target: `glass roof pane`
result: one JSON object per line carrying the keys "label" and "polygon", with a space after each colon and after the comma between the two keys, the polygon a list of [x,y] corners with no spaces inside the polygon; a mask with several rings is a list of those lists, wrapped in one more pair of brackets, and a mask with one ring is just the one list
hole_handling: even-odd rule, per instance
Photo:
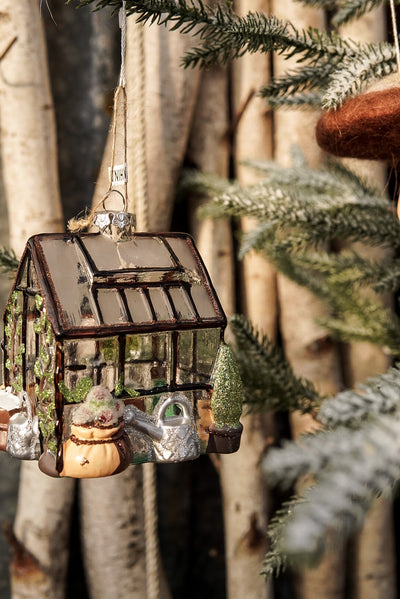
{"label": "glass roof pane", "polygon": [[109,325],[128,322],[128,318],[121,298],[117,289],[98,289],[97,294],[98,303],[104,324],[109,324]]}
{"label": "glass roof pane", "polygon": [[170,253],[159,237],[142,237],[138,235],[131,241],[127,241],[116,243],[102,235],[82,237],[82,242],[86,248],[96,267],[100,271],[115,271],[133,268],[148,267],[169,268],[173,268],[175,264]]}
{"label": "glass roof pane", "polygon": [[151,322],[154,320],[152,314],[146,295],[141,289],[125,289],[124,291],[130,313],[133,323],[142,323]]}
{"label": "glass roof pane", "polygon": [[59,304],[64,318],[69,326],[75,326],[86,327],[100,324],[90,287],[90,279],[86,261],[76,244],[69,240],[63,241],[59,239],[43,239],[41,243]]}
{"label": "glass roof pane", "polygon": [[194,285],[191,289],[192,298],[195,304],[200,317],[204,319],[214,319],[219,317],[216,311],[209,295],[206,288],[200,285]]}
{"label": "glass roof pane", "polygon": [[156,316],[157,321],[165,321],[174,319],[173,311],[167,296],[163,289],[160,287],[149,288],[150,299],[152,303]]}
{"label": "glass roof pane", "polygon": [[175,253],[181,264],[186,268],[192,271],[199,272],[202,274],[199,264],[195,257],[193,253],[193,246],[189,240],[184,238],[166,237],[166,239],[171,248]]}
{"label": "glass roof pane", "polygon": [[196,316],[194,312],[193,307],[187,294],[183,287],[169,287],[169,293],[177,314],[177,317],[181,320],[196,320]]}

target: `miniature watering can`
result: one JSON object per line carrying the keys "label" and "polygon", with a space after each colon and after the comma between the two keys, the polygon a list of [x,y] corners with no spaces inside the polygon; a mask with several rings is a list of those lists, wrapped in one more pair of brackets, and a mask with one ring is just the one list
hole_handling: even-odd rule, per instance
{"label": "miniature watering can", "polygon": [[26,409],[27,413],[19,412],[10,417],[8,429],[7,444],[6,451],[12,456],[20,459],[29,460],[33,460],[38,459],[40,452],[38,417],[32,415],[32,409],[30,400],[24,391],[22,397],[23,401],[23,405]]}
{"label": "miniature watering can", "polygon": [[[194,417],[192,405],[183,393],[176,392],[161,395],[160,399],[153,412],[151,419],[145,414],[141,415],[139,409],[132,413],[132,425],[139,430],[150,436],[153,440],[156,462],[178,462],[196,459],[200,454],[200,442]],[[166,416],[167,407],[177,405],[183,413],[170,417]]]}

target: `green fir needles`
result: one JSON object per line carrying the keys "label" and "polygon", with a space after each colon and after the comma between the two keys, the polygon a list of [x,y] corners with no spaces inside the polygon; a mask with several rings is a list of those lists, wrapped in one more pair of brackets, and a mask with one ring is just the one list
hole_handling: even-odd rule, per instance
{"label": "green fir needles", "polygon": [[244,386],[244,400],[248,409],[255,410],[290,411],[299,410],[304,413],[310,412],[318,406],[322,400],[311,382],[295,375],[289,363],[284,358],[280,349],[271,342],[266,336],[262,336],[254,327],[241,316],[236,315],[229,321],[235,337],[236,345],[236,354]]}
{"label": "green fir needles", "polygon": [[[387,43],[363,44],[342,38],[334,32],[328,33],[313,28],[298,30],[293,24],[259,12],[250,12],[243,16],[235,14],[230,3],[220,3],[213,7],[205,4],[200,0],[126,0],[127,14],[137,14],[137,21],[169,25],[171,29],[196,36],[200,44],[187,52],[183,58],[183,65],[187,67],[203,67],[236,59],[249,52],[277,52],[286,58],[295,57],[300,65],[298,69],[287,73],[285,77],[275,79],[260,91],[272,107],[285,106],[321,105],[327,108],[339,106],[347,96],[360,90],[362,85],[373,79],[381,77],[396,70],[394,47]],[[337,9],[333,21],[338,25],[370,10],[381,3],[375,0],[302,0],[307,4],[317,4],[324,8]],[[97,9],[108,6],[118,9],[123,3],[119,0],[80,0],[81,5],[94,4]]]}

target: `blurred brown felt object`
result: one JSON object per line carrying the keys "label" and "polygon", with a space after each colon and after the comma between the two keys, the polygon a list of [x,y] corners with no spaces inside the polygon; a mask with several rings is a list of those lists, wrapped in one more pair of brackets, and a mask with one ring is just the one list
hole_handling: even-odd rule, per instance
{"label": "blurred brown felt object", "polygon": [[340,107],[326,111],[317,122],[316,131],[316,139],[321,148],[331,154],[341,157],[349,157],[363,159],[388,160],[396,164],[400,157],[400,75],[395,73],[373,84],[366,92],[346,100]]}

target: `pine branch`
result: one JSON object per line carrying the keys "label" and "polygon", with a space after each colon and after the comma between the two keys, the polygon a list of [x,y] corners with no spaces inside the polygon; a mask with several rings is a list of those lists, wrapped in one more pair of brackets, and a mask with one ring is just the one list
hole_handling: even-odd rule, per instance
{"label": "pine branch", "polygon": [[15,254],[14,250],[5,248],[5,247],[0,248],[0,268],[2,272],[14,274],[18,268],[19,262]]}
{"label": "pine branch", "polygon": [[397,71],[397,68],[394,47],[387,43],[384,42],[375,44],[366,44],[356,55],[345,57],[331,75],[326,90],[322,103],[322,107],[326,109],[335,108],[343,103],[346,97],[360,91],[362,86],[369,81]]}
{"label": "pine branch", "polygon": [[250,409],[258,408],[275,411],[288,411],[299,410],[303,413],[310,412],[321,403],[321,398],[311,382],[295,375],[290,365],[284,358],[280,350],[265,336],[261,336],[250,323],[240,316],[234,316],[230,322],[236,341],[237,349],[236,353],[244,385],[245,397],[245,402]]}
{"label": "pine branch", "polygon": [[318,420],[327,427],[334,427],[339,425],[350,426],[359,426],[361,421],[369,418],[378,414],[387,414],[396,412],[400,412],[400,373],[397,368],[391,369],[386,373],[369,380],[364,384],[358,386],[359,392],[351,390],[347,390],[323,402],[318,413]]}
{"label": "pine branch", "polygon": [[[220,4],[214,9],[203,4],[201,0],[126,0],[127,15],[135,13],[139,15],[138,21],[162,24],[170,23],[172,29],[186,33],[193,32],[205,41],[199,47],[192,50],[184,57],[184,66],[209,65],[214,64],[217,60],[222,62],[239,57],[246,52],[284,52],[286,57],[300,55],[301,60],[312,58],[316,59],[325,55],[341,57],[353,52],[360,46],[354,42],[344,40],[335,34],[329,34],[310,28],[305,31],[297,31],[291,23],[281,21],[275,17],[251,12],[244,16],[236,15],[229,6]],[[121,5],[120,0],[80,0],[81,5],[94,4],[97,9],[109,6],[118,9]]]}
{"label": "pine branch", "polygon": [[311,65],[307,64],[296,70],[286,72],[283,77],[273,79],[265,86],[260,89],[259,94],[264,97],[271,107],[285,106],[289,101],[293,102],[293,96],[299,97],[312,98],[315,103],[321,103],[321,92],[317,92],[311,93],[312,90],[324,88],[336,66],[339,61],[331,58],[327,59],[323,57],[317,63]]}
{"label": "pine branch", "polygon": [[374,497],[381,493],[389,493],[400,476],[400,424],[398,416],[378,416],[374,422],[364,422],[359,430],[341,428],[302,439],[301,443],[287,445],[283,450],[272,450],[263,464],[270,482],[294,480],[296,471],[303,473],[312,472],[317,483],[305,492],[300,500],[291,506],[289,518],[279,532],[279,538],[275,550],[283,554],[291,565],[300,566],[317,564],[326,549],[353,533],[361,527],[366,513]]}
{"label": "pine branch", "polygon": [[334,200],[323,195],[305,198],[299,197],[299,189],[280,188],[264,184],[260,184],[244,189],[237,188],[213,198],[212,204],[205,207],[201,212],[201,216],[222,217],[230,216],[234,217],[251,216],[265,222],[258,229],[258,250],[263,244],[263,233],[269,238],[274,227],[284,228],[287,248],[301,248],[307,245],[317,245],[333,239],[346,239],[350,241],[361,241],[370,245],[396,248],[400,246],[400,225],[388,208],[381,202],[375,205],[346,203],[346,198],[337,198],[338,204],[332,205]]}

